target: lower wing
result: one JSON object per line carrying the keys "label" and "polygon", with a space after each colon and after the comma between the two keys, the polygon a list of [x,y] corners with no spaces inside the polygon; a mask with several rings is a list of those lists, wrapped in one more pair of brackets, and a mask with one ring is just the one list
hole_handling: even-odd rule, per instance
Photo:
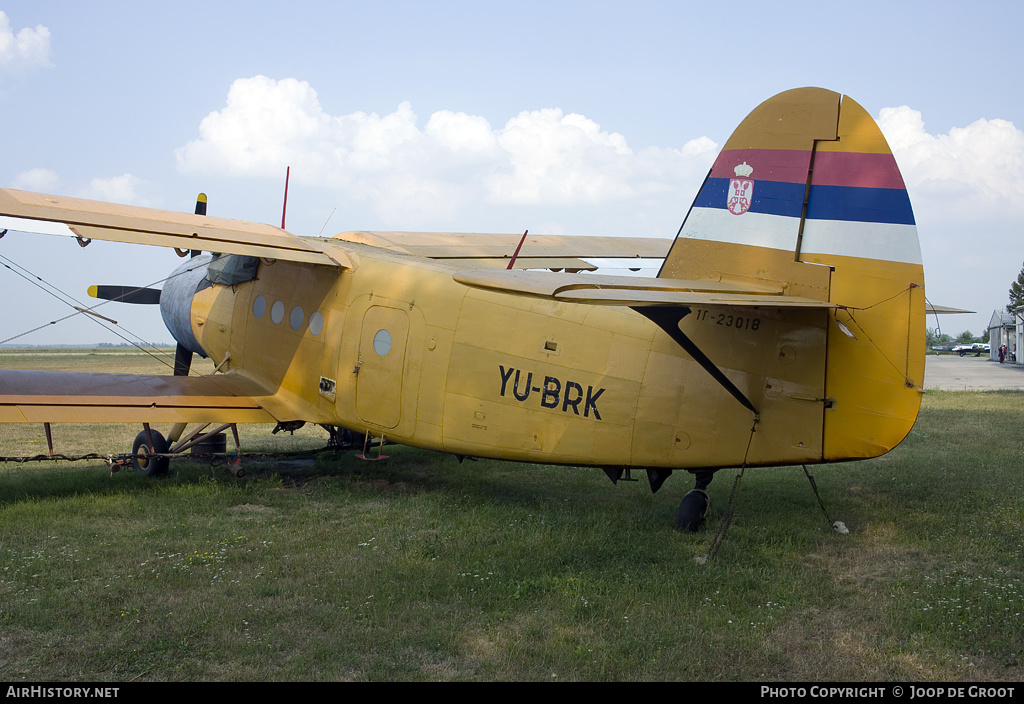
{"label": "lower wing", "polygon": [[248,378],[231,374],[198,377],[18,370],[0,370],[0,423],[39,422],[107,423],[114,422],[206,422],[237,423],[274,422],[278,420],[265,408],[274,395]]}

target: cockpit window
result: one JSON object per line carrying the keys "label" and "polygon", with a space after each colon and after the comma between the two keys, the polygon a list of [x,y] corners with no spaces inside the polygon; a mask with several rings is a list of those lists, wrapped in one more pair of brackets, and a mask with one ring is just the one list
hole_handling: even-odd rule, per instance
{"label": "cockpit window", "polygon": [[211,283],[233,286],[255,279],[260,261],[258,257],[229,254],[213,254],[213,258],[208,266],[207,277]]}

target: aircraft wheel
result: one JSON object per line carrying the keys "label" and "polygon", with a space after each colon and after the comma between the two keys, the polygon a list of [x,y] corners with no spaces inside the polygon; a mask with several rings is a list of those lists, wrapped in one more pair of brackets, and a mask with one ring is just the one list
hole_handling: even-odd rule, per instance
{"label": "aircraft wheel", "polygon": [[704,522],[710,507],[710,499],[707,493],[700,489],[693,489],[684,496],[680,503],[677,515],[677,529],[696,532]]}
{"label": "aircraft wheel", "polygon": [[151,434],[154,447],[152,451],[149,446],[146,431],[140,432],[135,439],[132,451],[133,457],[133,466],[135,470],[148,476],[160,476],[167,473],[169,465],[169,457],[151,457],[152,452],[159,453],[166,453],[169,447],[166,439],[158,432],[152,429]]}

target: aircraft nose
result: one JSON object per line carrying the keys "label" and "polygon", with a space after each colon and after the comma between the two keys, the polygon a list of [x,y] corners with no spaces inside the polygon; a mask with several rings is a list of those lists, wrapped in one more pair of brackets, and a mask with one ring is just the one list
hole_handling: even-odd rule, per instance
{"label": "aircraft nose", "polygon": [[164,283],[160,303],[161,315],[166,326],[176,341],[187,350],[199,354],[205,358],[207,356],[193,333],[191,323],[191,308],[193,296],[201,289],[211,285],[207,278],[207,268],[213,257],[209,253],[189,259],[178,267]]}

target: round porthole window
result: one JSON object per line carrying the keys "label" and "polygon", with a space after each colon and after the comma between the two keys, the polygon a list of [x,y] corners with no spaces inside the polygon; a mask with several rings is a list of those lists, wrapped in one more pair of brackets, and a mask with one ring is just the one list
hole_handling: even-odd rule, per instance
{"label": "round porthole window", "polygon": [[303,309],[299,306],[294,306],[291,312],[289,320],[291,328],[297,331],[301,329],[305,318]]}
{"label": "round porthole window", "polygon": [[390,332],[385,329],[380,329],[375,335],[373,341],[373,346],[374,350],[378,355],[383,357],[390,351],[392,344],[392,340]]}
{"label": "round porthole window", "polygon": [[317,312],[312,313],[309,320],[309,330],[311,335],[315,337],[315,336],[319,335],[323,328],[323,323],[324,321],[323,316],[318,310]]}
{"label": "round porthole window", "polygon": [[266,311],[266,300],[262,295],[258,295],[253,302],[253,314],[256,319],[262,318]]}
{"label": "round porthole window", "polygon": [[276,301],[271,308],[271,319],[274,324],[279,324],[283,320],[284,314],[284,305],[282,301]]}

